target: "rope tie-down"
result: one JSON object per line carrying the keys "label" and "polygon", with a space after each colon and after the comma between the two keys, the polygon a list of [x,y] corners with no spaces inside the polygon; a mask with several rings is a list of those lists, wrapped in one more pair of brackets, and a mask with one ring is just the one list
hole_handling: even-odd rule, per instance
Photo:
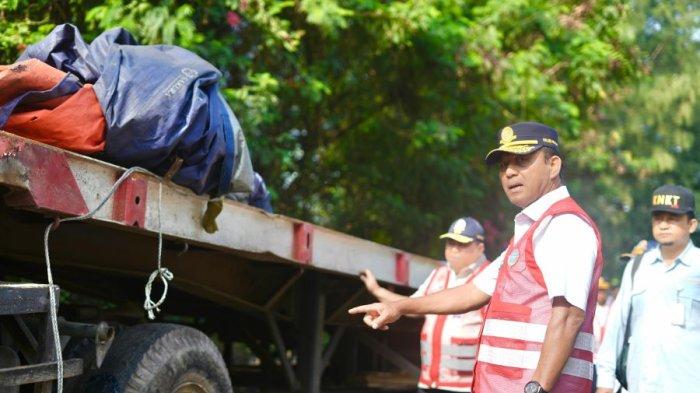
{"label": "rope tie-down", "polygon": [[[139,172],[159,178],[154,173],[139,167],[133,167],[125,171],[115,183],[107,194],[94,209],[83,215],[74,217],[68,217],[55,220],[46,227],[44,235],[44,252],[49,290],[49,315],[52,329],[57,368],[57,393],[63,393],[63,365],[60,338],[58,329],[56,297],[54,292],[55,286],[53,280],[49,248],[49,241],[50,233],[57,228],[61,223],[82,221],[92,218],[106,203],[114,194],[120,185],[133,173]],[[158,202],[157,212],[158,224],[157,268],[150,276],[145,287],[145,296],[144,309],[148,314],[148,318],[152,320],[156,317],[154,311],[160,312],[159,308],[165,301],[168,289],[168,281],[172,280],[175,275],[166,268],[162,267],[162,236],[161,213],[162,191],[162,178],[159,183]],[[151,291],[154,280],[159,277],[163,283],[164,291],[157,303],[151,300]]]}
{"label": "rope tie-down", "polygon": [[[143,308],[147,311],[149,320],[155,320],[155,312],[160,312],[159,308],[164,302],[166,298],[168,290],[168,282],[172,280],[174,276],[168,269],[162,267],[162,235],[161,212],[162,188],[162,182],[159,183],[158,206],[158,244],[157,265],[157,269],[151,273],[145,287],[145,299]],[[160,278],[164,288],[160,299],[154,303],[151,297],[152,286],[156,278]]]}

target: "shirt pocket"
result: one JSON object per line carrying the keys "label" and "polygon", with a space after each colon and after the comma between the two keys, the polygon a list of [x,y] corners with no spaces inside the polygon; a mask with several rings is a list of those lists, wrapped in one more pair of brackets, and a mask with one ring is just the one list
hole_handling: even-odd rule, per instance
{"label": "shirt pocket", "polygon": [[684,305],[685,309],[685,327],[688,329],[700,329],[700,278],[683,281],[678,292],[678,301]]}

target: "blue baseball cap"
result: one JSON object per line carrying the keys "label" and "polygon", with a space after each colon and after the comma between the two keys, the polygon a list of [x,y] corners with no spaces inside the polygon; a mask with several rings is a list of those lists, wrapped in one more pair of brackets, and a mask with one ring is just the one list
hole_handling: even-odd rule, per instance
{"label": "blue baseball cap", "polygon": [[540,123],[532,122],[523,122],[504,127],[499,133],[499,147],[490,151],[484,159],[489,166],[499,161],[500,157],[503,153],[509,153],[523,155],[532,153],[543,147],[548,147],[554,150],[560,156],[558,132],[555,129]]}
{"label": "blue baseball cap", "polygon": [[477,220],[471,217],[462,217],[453,222],[450,226],[447,233],[443,234],[438,238],[443,239],[451,239],[461,243],[469,243],[473,241],[479,241],[483,242],[485,240],[483,227]]}

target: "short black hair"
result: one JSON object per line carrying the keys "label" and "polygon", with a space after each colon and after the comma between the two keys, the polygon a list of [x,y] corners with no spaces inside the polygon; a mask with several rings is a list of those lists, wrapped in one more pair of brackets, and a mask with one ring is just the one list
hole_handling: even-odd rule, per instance
{"label": "short black hair", "polygon": [[548,159],[554,156],[559,156],[563,163],[564,162],[564,158],[562,153],[556,152],[553,148],[546,146],[545,146],[541,148],[544,152],[545,154],[545,158]]}

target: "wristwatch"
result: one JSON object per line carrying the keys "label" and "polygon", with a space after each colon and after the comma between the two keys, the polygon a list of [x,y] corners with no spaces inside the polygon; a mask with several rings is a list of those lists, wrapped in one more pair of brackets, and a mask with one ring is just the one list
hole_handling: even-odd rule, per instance
{"label": "wristwatch", "polygon": [[524,393],[548,393],[548,392],[544,390],[540,384],[536,381],[530,381],[525,385],[524,389]]}

